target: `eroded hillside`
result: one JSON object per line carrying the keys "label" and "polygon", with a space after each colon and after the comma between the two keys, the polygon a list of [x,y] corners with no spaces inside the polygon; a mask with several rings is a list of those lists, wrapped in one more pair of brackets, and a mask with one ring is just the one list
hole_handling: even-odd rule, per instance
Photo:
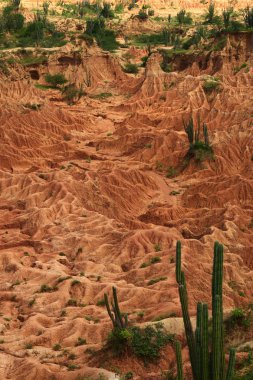
{"label": "eroded hillside", "polygon": [[[116,285],[122,311],[128,312],[131,323],[142,323],[161,319],[172,332],[181,334],[180,319],[181,313],[175,276],[175,247],[177,239],[182,241],[184,269],[191,294],[190,305],[193,315],[198,299],[210,303],[212,248],[215,241],[223,242],[225,248],[224,303],[225,310],[246,306],[252,301],[253,191],[252,165],[253,149],[253,33],[238,32],[228,35],[224,47],[219,50],[173,56],[171,73],[162,70],[163,55],[154,49],[148,57],[146,66],[135,76],[122,70],[122,53],[111,54],[80,40],[52,50],[45,61],[40,60],[51,49],[4,50],[0,87],[0,134],[1,140],[0,163],[0,220],[1,224],[0,277],[1,316],[0,379],[77,379],[78,375],[114,379],[114,373],[133,372],[137,379],[160,379],[161,372],[174,364],[175,358],[171,346],[163,352],[159,363],[145,367],[139,360],[132,358],[104,360],[100,351],[111,328],[110,320],[102,302],[104,294]],[[214,156],[206,159],[186,158],[189,145],[183,124],[191,118],[207,125]],[[59,90],[46,87],[45,75],[60,73],[84,92],[74,104],[68,104]],[[131,47],[129,52],[136,63],[147,54],[147,48]],[[39,62],[24,63],[24,58],[40,56]],[[210,90],[207,85],[211,81],[217,84]]]}

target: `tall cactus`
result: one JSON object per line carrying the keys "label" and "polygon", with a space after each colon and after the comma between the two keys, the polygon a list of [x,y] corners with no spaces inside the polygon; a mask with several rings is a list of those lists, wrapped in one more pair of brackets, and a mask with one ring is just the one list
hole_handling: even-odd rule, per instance
{"label": "tall cactus", "polygon": [[181,349],[181,345],[179,341],[176,341],[175,344],[176,357],[177,365],[177,380],[183,380],[183,369],[182,358]]}
{"label": "tall cactus", "polygon": [[198,114],[197,126],[195,129],[194,122],[192,116],[190,118],[188,122],[188,123],[183,120],[184,129],[187,135],[190,146],[192,146],[197,143],[200,142],[205,143],[203,144],[210,148],[210,144],[207,126],[204,122],[202,127],[203,131],[203,136],[204,140],[203,142],[200,138],[200,131],[201,127],[200,118]]}
{"label": "tall cactus", "polygon": [[112,322],[114,329],[124,329],[127,327],[128,323],[127,314],[123,315],[122,314],[119,307],[117,295],[117,290],[114,286],[113,289],[113,300],[110,307],[109,303],[108,296],[105,292],[104,297],[104,299],[108,314]]}
{"label": "tall cactus", "polygon": [[[188,298],[184,273],[181,268],[181,243],[177,241],[176,250],[176,279],[178,284],[179,294],[186,336],[189,352],[193,376],[193,380],[232,380],[235,361],[235,350],[230,348],[229,362],[226,375],[225,371],[224,332],[223,323],[223,300],[222,296],[223,274],[223,246],[215,241],[214,250],[213,270],[212,279],[212,330],[211,349],[209,353],[208,324],[208,308],[207,304],[201,303],[197,303],[197,317],[195,334],[193,331],[188,309]],[[178,359],[178,354],[175,355]]]}

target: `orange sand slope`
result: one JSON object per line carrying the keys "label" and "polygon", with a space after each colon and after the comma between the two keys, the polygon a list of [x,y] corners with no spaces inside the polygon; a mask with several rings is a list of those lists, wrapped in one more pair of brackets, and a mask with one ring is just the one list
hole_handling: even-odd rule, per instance
{"label": "orange sand slope", "polygon": [[[234,68],[245,62],[252,62],[253,53],[252,34],[230,37],[225,50],[187,62],[177,62],[178,72],[164,73],[159,64],[161,57],[156,54],[152,55],[143,74],[136,78],[123,73],[117,59],[96,50],[87,50],[78,61],[73,58],[73,51],[57,52],[51,55],[49,66],[51,72],[65,71],[67,78],[72,76],[90,93],[111,92],[112,96],[105,101],[86,96],[74,107],[65,104],[56,90],[44,91],[36,88],[28,72],[16,66],[9,77],[2,76],[0,84],[0,134],[1,140],[0,163],[0,288],[1,306],[0,329],[0,379],[76,379],[78,374],[96,376],[99,372],[115,378],[112,372],[96,368],[89,352],[100,349],[111,327],[105,308],[97,305],[105,291],[110,292],[112,284],[117,287],[122,310],[131,313],[129,319],[136,322],[138,310],[144,312],[144,321],[149,321],[160,315],[175,313],[180,317],[180,308],[174,273],[175,244],[177,239],[182,240],[184,268],[191,293],[191,309],[195,308],[196,300],[210,301],[210,277],[213,242],[218,240],[225,245],[225,308],[247,303],[252,294],[253,278],[252,274],[253,162],[253,69],[241,70],[235,75]],[[178,171],[189,146],[181,119],[188,120],[191,114],[207,124],[215,155],[215,161],[205,161],[201,166],[191,163],[182,171]],[[206,95],[201,84],[208,75],[220,76],[221,90],[215,95]],[[76,355],[75,364],[79,369],[68,371],[67,364],[74,362],[52,348],[57,342],[63,348]],[[143,268],[139,266],[154,256],[160,256],[162,262]],[[166,178],[167,167],[175,167],[179,174],[173,178]],[[164,276],[168,279],[149,286],[148,280]],[[87,340],[86,346],[75,346],[79,336]],[[52,292],[39,292],[42,284],[52,287]],[[27,104],[41,104],[40,110],[30,110]],[[49,69],[34,68],[39,76]],[[229,286],[232,282],[237,284],[238,293]],[[87,74],[91,79],[91,86],[87,88]]]}

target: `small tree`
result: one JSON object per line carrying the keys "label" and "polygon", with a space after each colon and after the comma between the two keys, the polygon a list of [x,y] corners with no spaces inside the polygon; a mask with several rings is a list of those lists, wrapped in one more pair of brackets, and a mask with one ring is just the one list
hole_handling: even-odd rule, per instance
{"label": "small tree", "polygon": [[50,84],[51,85],[56,88],[68,82],[67,81],[67,80],[63,74],[59,73],[51,75],[52,74],[47,74],[45,77],[46,82]]}

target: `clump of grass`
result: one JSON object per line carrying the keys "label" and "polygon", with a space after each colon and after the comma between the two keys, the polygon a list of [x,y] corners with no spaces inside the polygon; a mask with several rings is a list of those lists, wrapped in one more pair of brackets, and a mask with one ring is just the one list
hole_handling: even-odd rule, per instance
{"label": "clump of grass", "polygon": [[59,277],[56,282],[58,283],[58,284],[71,278],[73,277],[70,276],[67,276],[63,277]]}
{"label": "clump of grass", "polygon": [[31,343],[26,343],[25,346],[26,349],[32,349],[33,348],[33,344]]}
{"label": "clump of grass", "polygon": [[84,345],[88,343],[87,342],[86,339],[84,339],[80,337],[79,337],[75,345],[76,346]]}
{"label": "clump of grass", "polygon": [[67,365],[68,371],[73,371],[80,368],[79,366],[72,363],[70,363]]}
{"label": "clump of grass", "polygon": [[33,299],[32,299],[28,302],[28,306],[31,307],[35,304],[36,300],[34,297]]}
{"label": "clump of grass", "polygon": [[73,299],[69,299],[66,304],[66,306],[73,306],[77,307],[78,305],[78,304],[77,300]]}
{"label": "clump of grass", "polygon": [[175,313],[165,313],[167,314],[163,314],[159,315],[152,320],[156,322],[163,320],[164,319],[170,318],[177,317],[177,314]]}
{"label": "clump of grass", "polygon": [[162,248],[160,244],[158,243],[154,245],[154,248],[155,252],[158,252],[162,250]]}
{"label": "clump of grass", "polygon": [[104,298],[102,299],[97,301],[96,305],[99,306],[105,306],[105,302]]}
{"label": "clump of grass", "polygon": [[105,100],[112,96],[112,93],[104,92],[94,95],[90,95],[91,98],[101,100]]}
{"label": "clump of grass", "polygon": [[19,62],[21,65],[26,67],[31,66],[43,64],[45,64],[48,62],[48,58],[44,55],[37,56],[32,54],[25,54],[19,61]]}
{"label": "clump of grass", "polygon": [[41,286],[39,292],[42,293],[49,292],[53,292],[59,289],[55,286],[53,287],[46,285],[48,284],[44,284],[42,285]]}
{"label": "clump of grass", "polygon": [[176,176],[177,175],[177,171],[174,167],[170,166],[169,166],[167,170],[167,172],[166,177],[168,178],[172,178]]}
{"label": "clump of grass", "polygon": [[153,264],[159,263],[161,262],[161,258],[158,256],[154,256],[156,257],[153,257],[147,262],[142,263],[140,267],[140,268],[144,268],[149,266]]}
{"label": "clump of grass", "polygon": [[174,190],[170,192],[170,196],[171,195],[175,196],[180,194],[180,191],[176,191]]}
{"label": "clump of grass", "polygon": [[59,343],[55,343],[57,344],[54,344],[53,349],[54,351],[58,351],[61,350],[61,345]]}
{"label": "clump of grass", "polygon": [[167,280],[167,277],[162,276],[160,277],[149,280],[147,284],[148,286],[153,285],[161,281],[163,281]]}

